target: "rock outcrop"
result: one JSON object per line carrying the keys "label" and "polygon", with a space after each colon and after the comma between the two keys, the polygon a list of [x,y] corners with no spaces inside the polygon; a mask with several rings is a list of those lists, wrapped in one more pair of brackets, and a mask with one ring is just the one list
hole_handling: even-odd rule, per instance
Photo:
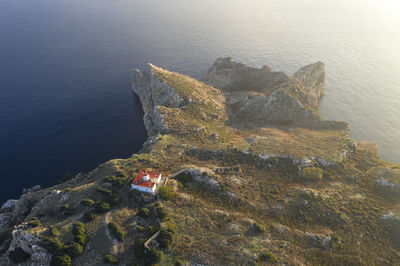
{"label": "rock outcrop", "polygon": [[37,235],[28,233],[26,231],[26,225],[22,224],[15,228],[12,232],[12,239],[8,249],[5,254],[0,260],[1,265],[16,265],[11,261],[13,257],[20,262],[23,259],[20,257],[24,256],[27,260],[22,263],[18,263],[18,265],[40,266],[45,265],[50,265],[50,263],[52,256],[48,251],[40,246],[39,247],[40,239]]}
{"label": "rock outcrop", "polygon": [[314,63],[301,68],[290,78],[282,72],[272,72],[270,68],[265,66],[259,69],[246,66],[240,63],[236,63],[231,57],[227,58],[219,58],[211,67],[203,77],[203,81],[208,84],[224,90],[227,101],[227,105],[231,124],[234,125],[248,127],[257,127],[269,124],[291,125],[321,129],[337,129],[342,130],[348,127],[347,123],[335,121],[323,121],[320,117],[318,107],[318,103],[325,91],[325,65],[321,62]]}
{"label": "rock outcrop", "polygon": [[159,108],[160,106],[171,107],[180,107],[184,104],[184,100],[164,81],[160,80],[154,73],[153,68],[156,67],[149,63],[143,71],[143,72],[135,68],[132,78],[132,90],[139,96],[144,112],[144,123],[147,131],[150,137],[160,133],[164,133],[168,132],[168,129],[163,122],[163,118]]}

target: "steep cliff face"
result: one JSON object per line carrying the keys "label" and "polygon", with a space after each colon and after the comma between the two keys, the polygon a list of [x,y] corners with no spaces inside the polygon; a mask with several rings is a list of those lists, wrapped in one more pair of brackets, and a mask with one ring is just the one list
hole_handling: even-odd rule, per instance
{"label": "steep cliff face", "polygon": [[293,75],[292,79],[300,82],[304,87],[306,94],[310,95],[310,100],[314,106],[318,106],[317,105],[319,101],[325,93],[325,64],[319,61],[315,63],[305,66],[301,68]]}
{"label": "steep cliff face", "polygon": [[283,72],[272,72],[268,66],[264,66],[259,69],[247,66],[241,63],[237,63],[230,56],[225,58],[218,58],[208,71],[203,76],[202,80],[206,83],[217,88],[220,88],[226,91],[249,91],[268,92],[282,85],[291,81]]}
{"label": "steep cliff face", "polygon": [[302,126],[316,128],[346,129],[346,123],[331,121],[328,124],[325,120],[320,123],[321,119],[319,114],[318,103],[325,91],[325,65],[321,62],[314,63],[301,68],[290,78],[282,72],[272,72],[270,68],[265,66],[259,69],[246,66],[243,64],[235,62],[232,58],[219,58],[211,67],[203,77],[203,81],[208,84],[224,90],[227,101],[228,108],[232,124],[250,127],[258,127],[269,123]]}
{"label": "steep cliff face", "polygon": [[137,69],[134,72],[132,78],[132,89],[140,98],[145,115],[144,116],[144,123],[149,136],[168,131],[168,129],[163,122],[163,117],[159,110],[159,106],[171,107],[172,108],[180,107],[184,104],[184,100],[164,81],[160,80],[154,73],[153,69],[156,67],[149,63],[142,72]]}

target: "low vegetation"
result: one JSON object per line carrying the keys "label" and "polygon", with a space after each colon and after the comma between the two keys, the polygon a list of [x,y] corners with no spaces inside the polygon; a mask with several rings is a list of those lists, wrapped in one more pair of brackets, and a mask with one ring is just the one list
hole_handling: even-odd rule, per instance
{"label": "low vegetation", "polygon": [[159,194],[162,199],[167,200],[171,200],[174,196],[174,192],[172,188],[168,186],[162,186],[159,191]]}
{"label": "low vegetation", "polygon": [[322,180],[323,174],[323,173],[322,169],[315,167],[307,167],[309,168],[304,168],[301,170],[301,174],[304,179],[311,181],[318,181]]}
{"label": "low vegetation", "polygon": [[112,222],[108,224],[109,229],[112,234],[118,241],[123,242],[125,240],[126,234],[126,233],[120,225],[114,222]]}

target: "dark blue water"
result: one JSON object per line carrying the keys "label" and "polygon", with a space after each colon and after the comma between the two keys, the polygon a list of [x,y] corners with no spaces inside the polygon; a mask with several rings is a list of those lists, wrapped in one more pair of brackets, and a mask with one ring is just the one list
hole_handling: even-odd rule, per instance
{"label": "dark blue water", "polygon": [[147,62],[199,78],[218,56],[232,56],[238,60],[253,66],[269,65],[274,69],[292,73],[302,66],[320,60],[326,63],[327,91],[320,107],[323,118],[349,121],[351,125],[352,138],[377,142],[383,159],[400,161],[400,49],[400,4],[393,0],[322,0],[318,1],[302,0],[202,0],[1,0],[0,5],[0,201],[19,195],[22,189],[36,184],[49,185],[56,183],[65,173],[74,174],[95,168],[98,164],[114,158],[124,158],[139,150],[146,138],[143,126],[141,108],[130,88],[130,76],[133,68],[143,67]]}

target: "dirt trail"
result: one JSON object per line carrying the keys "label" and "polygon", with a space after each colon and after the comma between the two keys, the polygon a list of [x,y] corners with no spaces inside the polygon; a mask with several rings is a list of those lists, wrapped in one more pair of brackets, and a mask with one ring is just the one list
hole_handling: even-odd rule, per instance
{"label": "dirt trail", "polygon": [[110,216],[110,212],[107,212],[104,218],[106,235],[110,240],[112,242],[112,246],[110,252],[111,254],[116,255],[124,253],[125,249],[124,245],[125,244],[121,243],[111,236],[108,226],[108,225],[111,221]]}

